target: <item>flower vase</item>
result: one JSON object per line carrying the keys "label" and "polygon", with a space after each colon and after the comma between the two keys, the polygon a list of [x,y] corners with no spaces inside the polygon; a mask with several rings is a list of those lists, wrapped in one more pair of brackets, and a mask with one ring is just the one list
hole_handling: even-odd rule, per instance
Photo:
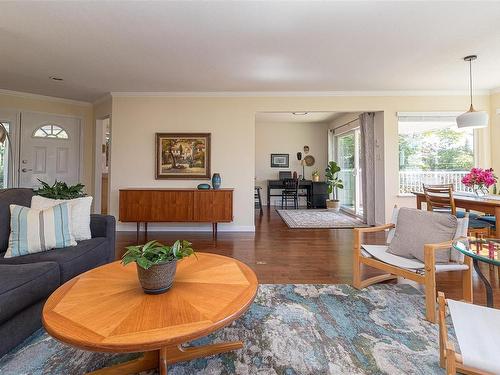
{"label": "flower vase", "polygon": [[221,177],[219,173],[214,173],[212,177],[212,186],[214,190],[220,189],[221,183]]}
{"label": "flower vase", "polygon": [[477,197],[481,197],[485,196],[488,192],[486,188],[485,190],[485,187],[479,186],[475,186],[473,189],[474,192]]}

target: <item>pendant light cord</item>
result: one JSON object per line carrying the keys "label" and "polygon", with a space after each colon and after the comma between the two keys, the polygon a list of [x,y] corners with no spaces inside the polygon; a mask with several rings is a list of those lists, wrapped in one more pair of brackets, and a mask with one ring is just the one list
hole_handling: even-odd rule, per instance
{"label": "pendant light cord", "polygon": [[473,89],[472,72],[472,59],[470,59],[469,62],[469,78],[470,94],[470,102],[472,108],[472,93]]}

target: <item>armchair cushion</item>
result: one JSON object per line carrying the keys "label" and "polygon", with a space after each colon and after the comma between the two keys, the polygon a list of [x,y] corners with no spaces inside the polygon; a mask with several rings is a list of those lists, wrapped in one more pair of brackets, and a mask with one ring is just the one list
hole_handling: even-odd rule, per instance
{"label": "armchair cushion", "polygon": [[[388,246],[386,245],[366,245],[364,243],[361,247],[361,255],[365,257],[377,259],[385,263],[401,268],[423,274],[425,269],[425,264],[416,259],[410,259],[391,254],[387,252]],[[439,264],[435,264],[435,272],[463,271],[468,269],[467,264],[453,263]]]}
{"label": "armchair cushion", "polygon": [[[394,236],[388,248],[388,252],[401,257],[410,258],[415,258],[424,263],[424,246],[427,244],[440,243],[452,240],[455,236],[458,227],[457,218],[451,215],[407,208],[400,208],[397,219],[396,228]],[[450,250],[436,252],[435,257],[437,263],[446,263],[450,261]]]}

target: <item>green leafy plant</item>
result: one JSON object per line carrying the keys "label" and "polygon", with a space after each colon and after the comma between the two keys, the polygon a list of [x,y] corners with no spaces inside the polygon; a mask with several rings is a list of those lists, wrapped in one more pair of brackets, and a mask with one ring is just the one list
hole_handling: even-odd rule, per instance
{"label": "green leafy plant", "polygon": [[338,177],[338,173],[341,169],[335,161],[330,161],[325,171],[325,175],[326,181],[328,185],[328,192],[329,194],[333,193],[333,200],[337,202],[337,189],[344,189],[343,180]]}
{"label": "green leafy plant", "polygon": [[149,269],[151,266],[175,260],[179,260],[194,254],[195,256],[195,251],[192,247],[192,243],[185,240],[178,240],[171,246],[162,244],[155,240],[153,240],[143,245],[131,246],[127,247],[125,253],[122,258],[122,264],[126,265],[132,262],[136,262],[142,269]]}
{"label": "green leafy plant", "polygon": [[87,195],[82,191],[85,187],[83,184],[79,183],[75,185],[69,186],[64,182],[56,180],[53,185],[51,185],[39,179],[37,180],[41,183],[41,187],[35,191],[36,194],[46,198],[57,199],[73,199],[83,197]]}
{"label": "green leafy plant", "polygon": [[312,172],[312,176],[319,176],[319,171],[317,170],[315,170]]}

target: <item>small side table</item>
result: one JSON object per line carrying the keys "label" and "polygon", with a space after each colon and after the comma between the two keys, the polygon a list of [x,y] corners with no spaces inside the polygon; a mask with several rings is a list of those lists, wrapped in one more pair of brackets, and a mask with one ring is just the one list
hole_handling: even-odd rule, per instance
{"label": "small side table", "polygon": [[461,238],[454,241],[452,245],[454,249],[473,259],[473,266],[485,286],[486,292],[487,307],[493,307],[493,293],[491,285],[488,280],[481,271],[479,266],[479,262],[482,262],[497,266],[500,266],[500,239],[465,238]]}

